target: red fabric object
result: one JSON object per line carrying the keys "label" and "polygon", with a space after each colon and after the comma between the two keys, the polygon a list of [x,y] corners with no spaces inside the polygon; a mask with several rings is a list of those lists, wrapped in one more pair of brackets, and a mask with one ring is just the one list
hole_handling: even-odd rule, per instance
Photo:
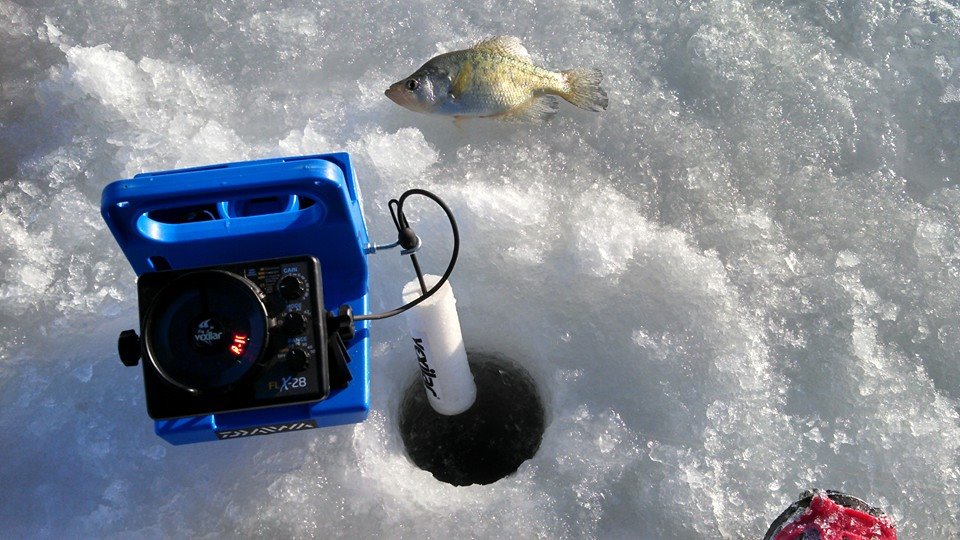
{"label": "red fabric object", "polygon": [[809,530],[819,531],[821,540],[897,540],[894,524],[887,517],[877,517],[855,509],[842,506],[823,495],[816,495],[802,514],[782,528],[773,540],[803,540],[805,532]]}

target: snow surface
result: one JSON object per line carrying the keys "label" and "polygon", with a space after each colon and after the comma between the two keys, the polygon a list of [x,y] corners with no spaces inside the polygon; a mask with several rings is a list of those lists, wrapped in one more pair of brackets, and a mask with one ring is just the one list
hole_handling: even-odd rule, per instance
{"label": "snow surface", "polygon": [[[200,2],[179,4],[133,0],[0,2],[0,503],[0,530],[9,537],[213,536],[758,538],[781,510],[809,486],[846,490],[888,510],[906,539],[960,537],[960,8],[945,0],[678,1],[517,3],[483,2]],[[140,171],[345,149],[355,157],[373,238],[390,241],[386,201],[412,185],[437,191],[456,209],[465,247],[453,281],[468,346],[510,356],[530,370],[543,392],[549,421],[541,450],[514,475],[489,486],[458,488],[439,483],[405,458],[397,428],[400,394],[417,370],[401,319],[374,326],[372,416],[362,425],[183,447],[171,447],[151,433],[138,370],[122,368],[114,352],[117,333],[136,324],[135,278],[97,213],[104,184]],[[602,67],[611,108],[598,116],[568,106],[547,126],[472,122],[459,129],[446,119],[416,115],[389,102],[382,90],[434,55],[499,33],[520,36],[540,64],[553,68]],[[375,309],[394,307],[410,274],[406,261],[388,252],[372,259]],[[428,243],[424,266],[441,271],[448,244],[443,216],[423,204],[417,229]]]}

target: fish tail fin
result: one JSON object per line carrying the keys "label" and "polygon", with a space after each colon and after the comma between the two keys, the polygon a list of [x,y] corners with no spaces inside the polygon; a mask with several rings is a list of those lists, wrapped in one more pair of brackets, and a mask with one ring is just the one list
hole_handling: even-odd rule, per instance
{"label": "fish tail fin", "polygon": [[598,112],[606,109],[608,105],[608,97],[606,93],[600,86],[602,79],[602,73],[600,69],[580,68],[560,72],[567,83],[568,90],[560,95],[575,106],[594,112]]}

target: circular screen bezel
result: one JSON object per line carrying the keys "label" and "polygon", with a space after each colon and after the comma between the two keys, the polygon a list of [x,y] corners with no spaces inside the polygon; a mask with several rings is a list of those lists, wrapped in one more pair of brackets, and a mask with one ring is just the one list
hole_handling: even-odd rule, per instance
{"label": "circular screen bezel", "polygon": [[164,286],[149,307],[144,323],[144,342],[149,362],[162,378],[173,385],[194,394],[226,391],[257,372],[261,357],[268,344],[268,314],[259,289],[251,282],[238,275],[222,270],[202,270],[181,275]]}

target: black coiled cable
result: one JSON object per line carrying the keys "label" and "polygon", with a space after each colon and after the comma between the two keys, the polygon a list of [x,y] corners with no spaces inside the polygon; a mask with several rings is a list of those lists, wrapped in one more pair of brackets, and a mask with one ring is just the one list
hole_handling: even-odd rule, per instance
{"label": "black coiled cable", "polygon": [[460,240],[458,226],[451,210],[438,196],[424,189],[415,188],[405,192],[397,199],[390,200],[388,204],[396,227],[398,232],[400,244],[406,249],[412,248],[417,239],[411,228],[403,210],[404,203],[410,195],[421,195],[434,201],[445,213],[450,223],[453,239],[453,245],[450,261],[445,271],[438,282],[428,290],[415,252],[410,254],[412,264],[417,275],[423,295],[397,308],[382,313],[361,315],[354,316],[354,320],[380,320],[400,314],[424,301],[436,293],[446,282],[454,269],[459,253]]}

